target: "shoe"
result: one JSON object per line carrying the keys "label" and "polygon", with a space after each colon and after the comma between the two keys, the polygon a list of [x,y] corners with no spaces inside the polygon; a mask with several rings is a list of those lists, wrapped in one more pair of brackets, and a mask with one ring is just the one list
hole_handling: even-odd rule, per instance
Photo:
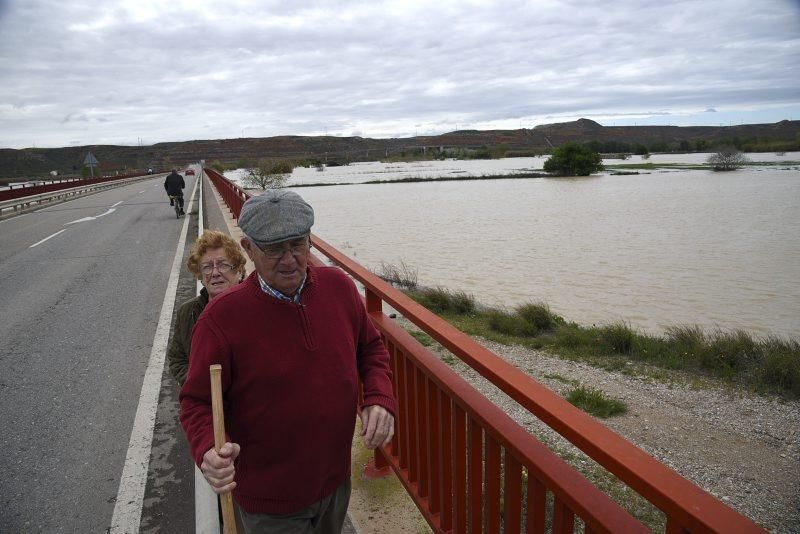
{"label": "shoe", "polygon": [[170,201],[170,206],[174,206],[174,202],[171,198]]}
{"label": "shoe", "polygon": [[181,208],[180,213],[181,215],[185,215],[185,211],[182,209]]}

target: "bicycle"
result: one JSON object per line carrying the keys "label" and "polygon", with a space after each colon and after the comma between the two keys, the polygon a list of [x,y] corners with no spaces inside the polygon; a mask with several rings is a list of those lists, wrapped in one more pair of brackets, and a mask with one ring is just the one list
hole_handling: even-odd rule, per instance
{"label": "bicycle", "polygon": [[174,209],[176,214],[176,218],[180,218],[185,213],[182,209],[179,202],[180,196],[176,195],[169,195],[171,202],[174,206]]}

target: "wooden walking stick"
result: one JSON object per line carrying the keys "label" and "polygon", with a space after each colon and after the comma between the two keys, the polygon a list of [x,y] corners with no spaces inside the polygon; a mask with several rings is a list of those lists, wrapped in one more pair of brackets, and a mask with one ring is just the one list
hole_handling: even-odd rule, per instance
{"label": "wooden walking stick", "polygon": [[[218,364],[210,365],[211,392],[212,394],[212,409],[215,449],[218,454],[225,441],[225,436],[224,415],[221,380],[221,373],[222,367]],[[222,509],[224,534],[237,534],[236,524],[231,491],[223,494],[219,495]]]}

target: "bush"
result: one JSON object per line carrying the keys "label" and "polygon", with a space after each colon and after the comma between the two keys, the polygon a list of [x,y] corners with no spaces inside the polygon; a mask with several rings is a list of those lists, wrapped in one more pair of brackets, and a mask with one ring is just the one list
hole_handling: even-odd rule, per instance
{"label": "bush", "polygon": [[599,341],[594,332],[591,330],[583,328],[575,324],[571,324],[560,327],[555,333],[554,345],[568,349],[578,349],[586,347],[596,346]]}
{"label": "bush", "polygon": [[759,359],[760,351],[755,340],[745,332],[740,330],[728,333],[719,331],[711,337],[707,349],[711,356],[706,358],[706,363],[712,363],[712,368],[724,374],[739,372],[750,366]]}
{"label": "bush", "polygon": [[409,332],[415,339],[425,346],[432,346],[435,342],[431,336],[424,332],[415,330]]}
{"label": "bush", "polygon": [[606,349],[612,352],[622,354],[631,354],[633,348],[636,335],[629,325],[623,322],[617,323],[605,326],[600,329],[600,338],[602,343]]}
{"label": "bush", "polygon": [[673,343],[680,349],[682,349],[686,352],[695,352],[705,345],[706,342],[705,335],[698,325],[681,325],[666,328],[666,338]]}
{"label": "bush", "polygon": [[475,311],[475,303],[474,296],[461,291],[452,292],[445,288],[438,287],[434,288],[428,288],[418,291],[409,293],[417,302],[434,312],[439,313],[444,313],[467,314]]}
{"label": "bush", "polygon": [[560,176],[587,176],[593,173],[602,170],[602,160],[599,154],[587,146],[578,144],[573,142],[569,142],[555,149],[552,156],[544,163],[543,169],[547,172]]}
{"label": "bush", "polygon": [[564,324],[564,319],[551,311],[546,303],[540,302],[532,302],[521,305],[516,308],[516,313],[526,322],[534,326],[537,331],[552,331],[559,325]]}
{"label": "bush", "polygon": [[755,378],[761,386],[774,391],[792,393],[796,398],[800,397],[800,343],[794,340],[786,341],[776,338],[769,338],[763,341],[766,355],[761,363],[756,369]]}
{"label": "bush", "polygon": [[411,266],[402,261],[399,266],[382,262],[378,276],[389,283],[402,287],[412,289],[417,287],[418,277],[417,270]]}
{"label": "bush", "polygon": [[750,160],[740,151],[733,147],[729,146],[720,149],[717,153],[712,155],[707,159],[707,163],[713,166],[714,171],[731,171],[739,168]]}
{"label": "bush", "polygon": [[543,333],[550,332],[556,329],[558,325],[564,324],[563,318],[551,312],[546,303],[537,302],[524,304],[517,307],[514,314],[499,310],[489,310],[488,315],[488,323],[491,330],[502,334],[526,337],[535,337]]}
{"label": "bush", "polygon": [[272,158],[259,160],[257,166],[246,169],[242,177],[242,184],[247,187],[260,189],[264,190],[269,189],[283,188],[294,168],[294,163],[286,159]]}
{"label": "bush", "polygon": [[570,403],[588,413],[598,417],[606,418],[615,415],[623,414],[627,412],[627,407],[624,402],[614,399],[606,397],[601,391],[590,387],[579,386],[571,391],[566,398]]}
{"label": "bush", "polygon": [[532,337],[538,336],[539,330],[534,325],[518,315],[498,310],[490,310],[488,317],[489,328],[494,331],[502,334],[515,336]]}

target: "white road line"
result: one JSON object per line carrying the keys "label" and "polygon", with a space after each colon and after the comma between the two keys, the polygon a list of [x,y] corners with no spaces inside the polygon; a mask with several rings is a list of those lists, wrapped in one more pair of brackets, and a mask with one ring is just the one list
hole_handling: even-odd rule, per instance
{"label": "white road line", "polygon": [[116,211],[116,209],[112,207],[105,212],[101,214],[94,217],[96,219],[112,213]]}
{"label": "white road line", "polygon": [[42,243],[43,243],[56,236],[65,231],[67,229],[63,229],[43,239],[36,243],[32,244],[29,248],[32,248],[37,246]]}
{"label": "white road line", "polygon": [[123,201],[120,201],[116,203],[111,206],[111,208],[114,208],[119,205],[123,203]]}
{"label": "white road line", "polygon": [[77,220],[71,221],[67,223],[64,223],[65,226],[79,223],[94,220],[95,218],[96,217],[88,216],[90,217],[85,217]]}
{"label": "white road line", "polygon": [[[119,486],[109,534],[134,534],[139,532],[144,495],[149,465],[159,395],[172,314],[174,307],[183,254],[190,218],[186,217],[184,222],[175,254],[154,338],[147,368],[145,374]],[[194,199],[196,187],[194,188],[190,202]]]}
{"label": "white road line", "polygon": [[145,191],[147,190],[143,190],[139,192],[139,194],[147,192]]}
{"label": "white road line", "polygon": [[111,208],[103,213],[99,215],[95,216],[89,216],[76,220],[64,224],[64,226],[84,222],[91,221],[109,214],[115,212],[115,208]]}

